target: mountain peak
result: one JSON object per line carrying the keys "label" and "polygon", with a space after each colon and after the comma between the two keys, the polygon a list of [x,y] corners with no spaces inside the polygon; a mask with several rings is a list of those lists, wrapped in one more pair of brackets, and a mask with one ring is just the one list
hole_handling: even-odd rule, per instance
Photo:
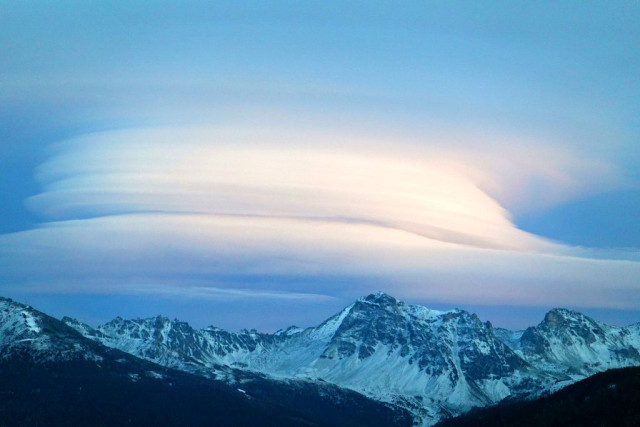
{"label": "mountain peak", "polygon": [[383,292],[377,292],[369,295],[365,297],[360,298],[360,302],[361,301],[372,303],[380,305],[395,305],[399,303],[399,300],[388,294]]}
{"label": "mountain peak", "polygon": [[180,322],[179,320],[175,319],[173,321],[168,317],[162,315],[158,315],[154,317],[149,319],[148,320],[155,324],[156,327],[161,327],[164,325],[172,325]]}
{"label": "mountain peak", "polygon": [[1,304],[7,308],[10,309],[28,310],[32,309],[31,307],[25,304],[15,301],[10,298],[2,297],[0,297],[0,304]]}
{"label": "mountain peak", "polygon": [[547,312],[542,322],[543,325],[551,327],[556,327],[568,324],[587,319],[587,320],[591,320],[586,316],[576,311],[564,308],[554,308],[548,312]]}

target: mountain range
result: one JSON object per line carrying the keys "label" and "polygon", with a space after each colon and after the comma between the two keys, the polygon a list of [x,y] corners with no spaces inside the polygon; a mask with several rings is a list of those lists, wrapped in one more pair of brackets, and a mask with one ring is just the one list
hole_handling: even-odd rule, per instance
{"label": "mountain range", "polygon": [[[76,358],[95,363],[115,351],[153,363],[167,370],[218,383],[252,396],[252,402],[261,401],[285,407],[281,413],[319,423],[338,425],[342,418],[322,419],[329,405],[337,405],[339,414],[346,417],[350,407],[361,408],[350,414],[350,424],[375,425],[367,414],[378,423],[428,425],[462,414],[475,407],[483,407],[502,402],[528,400],[548,394],[596,373],[614,368],[640,365],[640,324],[623,327],[605,325],[577,312],[565,309],[554,309],[548,312],[540,324],[519,332],[497,328],[464,310],[437,311],[402,302],[384,293],[375,293],[359,299],[318,326],[306,328],[292,327],[270,334],[249,330],[233,333],[213,326],[198,330],[183,322],[160,316],[144,319],[116,319],[94,328],[65,316],[57,327],[74,336],[60,344],[43,332],[43,319],[50,323],[56,320],[4,298],[2,323],[0,331],[0,356],[13,353],[22,346],[38,360],[65,360]],[[291,389],[304,390],[306,399],[314,403],[302,410]],[[20,327],[24,334],[15,334]]]}

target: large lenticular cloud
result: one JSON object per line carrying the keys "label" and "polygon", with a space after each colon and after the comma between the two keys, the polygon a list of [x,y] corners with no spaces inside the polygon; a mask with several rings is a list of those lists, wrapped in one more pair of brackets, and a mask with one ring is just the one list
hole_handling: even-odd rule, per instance
{"label": "large lenticular cloud", "polygon": [[215,131],[166,129],[107,133],[74,140],[60,146],[60,151],[41,167],[38,174],[46,191],[29,199],[29,205],[48,219],[59,220],[129,213],[152,212],[315,220],[331,222],[365,223],[415,234],[433,240],[476,247],[537,251],[551,249],[551,244],[515,229],[505,209],[483,191],[452,162],[441,157],[411,157],[406,153],[391,153],[387,150],[305,147],[302,143],[291,147],[272,135],[227,135]]}
{"label": "large lenticular cloud", "polygon": [[400,296],[458,303],[536,305],[573,305],[626,308],[637,307],[639,263],[630,261],[579,258],[580,250],[556,244],[516,229],[507,210],[484,190],[480,180],[500,183],[500,169],[467,164],[464,157],[440,149],[430,152],[384,149],[368,150],[366,145],[314,144],[270,132],[232,133],[205,129],[160,129],[119,131],[90,135],[60,144],[37,172],[45,190],[27,201],[46,221],[37,229],[0,236],[0,270],[5,287],[30,292],[45,292],[190,295],[200,298],[229,299],[261,297],[315,301],[338,295],[357,295],[381,287]]}

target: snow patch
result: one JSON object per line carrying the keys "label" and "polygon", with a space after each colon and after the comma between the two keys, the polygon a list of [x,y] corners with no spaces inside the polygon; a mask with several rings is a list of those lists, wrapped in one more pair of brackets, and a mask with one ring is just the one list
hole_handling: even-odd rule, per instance
{"label": "snow patch", "polygon": [[37,324],[36,320],[33,315],[27,311],[23,310],[21,313],[25,320],[25,322],[29,330],[35,333],[40,333],[41,329]]}
{"label": "snow patch", "polygon": [[154,371],[147,371],[146,374],[148,377],[161,380],[162,379],[164,379],[164,375]]}

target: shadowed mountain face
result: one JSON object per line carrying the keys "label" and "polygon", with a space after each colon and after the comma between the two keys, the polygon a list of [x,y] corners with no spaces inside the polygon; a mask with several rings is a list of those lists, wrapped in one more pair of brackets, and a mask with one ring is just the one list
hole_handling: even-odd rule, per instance
{"label": "shadowed mountain face", "polygon": [[640,368],[634,367],[609,370],[573,384],[553,394],[534,401],[510,402],[487,408],[474,410],[462,416],[444,421],[437,425],[442,427],[483,426],[566,426],[570,425],[589,426],[640,426]]}
{"label": "shadowed mountain face", "polygon": [[300,380],[276,381],[248,372],[244,372],[221,366],[219,370],[225,382],[168,368],[103,345],[85,337],[73,328],[32,308],[0,297],[0,394],[0,419],[3,425],[272,425],[411,425],[411,419],[404,411],[371,400],[357,393],[328,384]]}
{"label": "shadowed mountain face", "polygon": [[517,332],[493,328],[489,322],[484,323],[475,315],[462,310],[442,312],[404,303],[384,293],[378,293],[361,298],[318,326],[305,329],[291,327],[273,334],[262,334],[254,330],[232,333],[213,327],[195,330],[185,323],[161,317],[129,320],[118,318],[94,330],[71,319],[64,320],[88,337],[104,344],[174,368],[227,380],[230,367],[278,378],[306,378],[310,381],[320,380],[358,391],[378,400],[411,410],[417,421],[428,426],[445,417],[463,413],[474,407],[491,405],[506,399],[531,398],[560,388],[594,373],[615,367],[640,365],[638,354],[640,340],[637,327],[619,328],[602,324],[576,312],[560,309],[551,310],[538,326]]}

